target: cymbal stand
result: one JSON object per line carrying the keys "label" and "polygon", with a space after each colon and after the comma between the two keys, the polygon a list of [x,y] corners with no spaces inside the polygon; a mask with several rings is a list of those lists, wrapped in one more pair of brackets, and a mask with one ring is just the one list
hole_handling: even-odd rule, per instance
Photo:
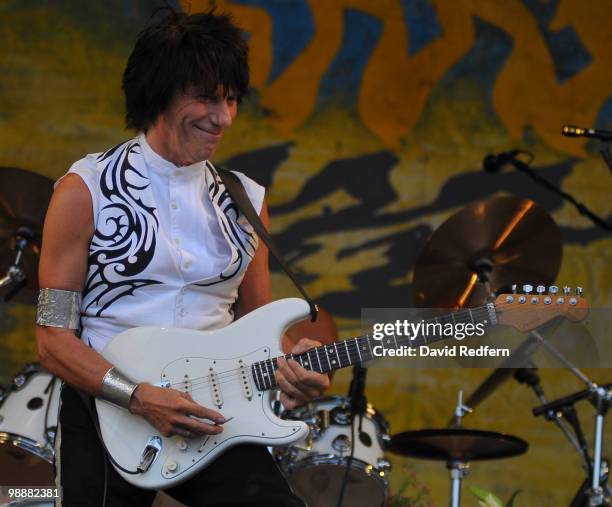
{"label": "cymbal stand", "polygon": [[23,254],[30,243],[34,238],[33,232],[27,227],[19,227],[15,235],[16,244],[14,249],[16,252],[15,259],[13,263],[9,268],[6,275],[0,279],[0,288],[14,285],[13,290],[5,297],[5,301],[9,300],[26,282],[26,275],[20,265]]}
{"label": "cymbal stand", "polygon": [[[455,460],[447,462],[447,467],[450,472],[451,487],[450,502],[450,507],[460,507],[461,485],[463,479],[467,476],[469,469],[469,464],[464,461]],[[471,413],[472,409],[463,403],[463,390],[459,389],[457,405],[455,411],[454,424],[456,428],[462,428],[462,419],[467,413]]]}
{"label": "cymbal stand", "polygon": [[[546,420],[554,422],[577,451],[582,458],[584,467],[588,471],[590,467],[590,463],[586,441],[576,413],[574,407],[567,407],[557,411],[550,410],[545,416]],[[545,395],[540,382],[540,378],[536,368],[530,362],[526,367],[516,369],[513,376],[518,382],[526,385],[531,388],[542,405],[546,405],[549,401]],[[571,433],[573,428],[575,434]]]}
{"label": "cymbal stand", "polygon": [[[607,486],[608,464],[606,460],[602,458],[602,449],[604,420],[612,401],[612,385],[599,386],[591,380],[541,335],[536,330],[530,333],[537,339],[540,344],[572,372],[576,377],[585,382],[587,389],[578,393],[544,405],[533,410],[535,416],[565,407],[572,407],[573,403],[582,399],[588,398],[596,409],[594,443],[592,465],[588,467],[590,477],[591,489],[587,492],[589,500],[588,507],[610,506],[610,493]],[[592,460],[587,460],[588,466]]]}

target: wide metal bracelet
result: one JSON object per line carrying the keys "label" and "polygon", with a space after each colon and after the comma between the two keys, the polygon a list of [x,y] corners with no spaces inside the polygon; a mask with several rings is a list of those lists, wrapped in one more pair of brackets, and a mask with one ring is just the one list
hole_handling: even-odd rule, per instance
{"label": "wide metal bracelet", "polygon": [[79,329],[80,323],[81,294],[78,292],[47,288],[43,288],[39,290],[36,318],[36,324],[42,326],[64,328],[75,330]]}
{"label": "wide metal bracelet", "polygon": [[100,392],[100,398],[101,398],[125,409],[129,409],[130,402],[132,395],[138,384],[133,382],[113,366],[107,371],[102,380]]}

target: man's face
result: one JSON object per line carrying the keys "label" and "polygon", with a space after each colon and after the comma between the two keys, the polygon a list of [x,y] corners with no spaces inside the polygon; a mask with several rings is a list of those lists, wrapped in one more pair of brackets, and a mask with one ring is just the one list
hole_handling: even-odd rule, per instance
{"label": "man's face", "polygon": [[236,95],[231,91],[225,96],[223,92],[223,88],[219,85],[215,97],[205,97],[192,89],[175,97],[166,111],[159,116],[157,122],[147,133],[147,138],[153,147],[163,157],[179,166],[184,166],[210,159],[213,155],[223,135],[225,129],[230,127],[237,114],[237,102]]}

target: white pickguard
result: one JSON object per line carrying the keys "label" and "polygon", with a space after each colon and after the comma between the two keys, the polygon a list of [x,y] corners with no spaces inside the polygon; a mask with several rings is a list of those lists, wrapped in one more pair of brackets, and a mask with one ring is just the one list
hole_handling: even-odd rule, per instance
{"label": "white pickguard", "polygon": [[[136,470],[149,438],[156,436],[161,438],[162,448],[154,462],[146,472],[134,475],[116,469],[127,481],[139,487],[153,489],[166,489],[186,480],[209,464],[220,454],[232,446],[243,443],[259,443],[267,446],[286,445],[305,437],[309,431],[306,423],[279,419],[271,410],[271,391],[257,391],[250,367],[251,363],[282,355],[279,340],[287,327],[309,315],[309,305],[301,299],[293,298],[277,301],[260,308],[222,329],[211,331],[202,331],[174,328],[142,327],[119,333],[101,354],[134,381],[156,384],[170,382],[172,387],[189,393],[197,403],[216,410],[232,420],[224,424],[222,434],[187,440],[178,436],[165,438],[143,418],[104,401],[96,399],[101,431],[106,447],[116,462],[127,470]],[[244,363],[248,379],[243,379],[238,369]],[[211,379],[216,380],[217,393],[211,386]]]}

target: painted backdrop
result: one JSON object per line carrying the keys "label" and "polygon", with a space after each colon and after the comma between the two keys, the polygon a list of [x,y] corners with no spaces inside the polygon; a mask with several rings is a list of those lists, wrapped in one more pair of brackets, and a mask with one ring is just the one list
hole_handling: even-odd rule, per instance
{"label": "painted backdrop", "polygon": [[[597,144],[560,137],[560,126],[565,123],[612,129],[612,32],[609,28],[611,0],[239,0],[216,3],[248,31],[251,49],[252,91],[215,159],[243,171],[267,187],[273,234],[315,298],[335,316],[344,338],[358,331],[361,308],[412,305],[412,268],[428,236],[453,212],[476,200],[502,192],[530,198],[549,211],[561,229],[564,246],[559,284],[582,285],[593,307],[612,304],[611,236],[578,214],[574,208],[518,173],[485,174],[480,167],[485,154],[522,147],[536,154],[535,170],[604,217],[610,217],[611,178],[597,151]],[[3,0],[0,4],[0,165],[26,168],[56,179],[83,154],[102,150],[132,135],[123,128],[122,70],[139,28],[144,26],[157,4],[152,1]],[[535,401],[523,386],[507,383],[469,418],[469,426],[513,433],[531,442],[529,454],[513,460],[473,466],[467,484],[489,488],[504,498],[521,488],[517,505],[566,505],[583,478],[577,459],[556,429],[529,415]],[[405,370],[383,367],[370,370],[367,397],[390,420],[393,431],[446,425],[459,386],[470,392],[489,372],[485,370]],[[25,361],[35,360],[32,307],[6,303],[1,307],[0,376],[5,383]],[[392,486],[421,505],[446,505],[447,479],[443,464],[393,458]],[[541,372],[547,394],[558,397],[581,387],[566,371],[546,369]],[[275,270],[274,288],[277,298],[295,294],[289,280]],[[194,12],[210,8],[208,1],[185,1],[175,6]],[[335,377],[333,392],[345,393],[350,378],[345,371]],[[609,371],[590,371],[598,381],[611,381]],[[591,417],[585,406],[580,414]]]}

